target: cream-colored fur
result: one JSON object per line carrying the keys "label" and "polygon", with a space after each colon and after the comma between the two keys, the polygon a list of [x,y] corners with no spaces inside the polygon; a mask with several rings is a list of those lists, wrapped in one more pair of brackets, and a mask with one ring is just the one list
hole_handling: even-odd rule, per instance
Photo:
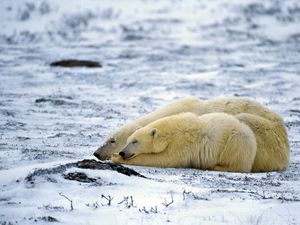
{"label": "cream-colored fur", "polygon": [[[258,103],[252,100],[247,99],[233,98],[220,98],[208,100],[201,100],[192,96],[187,98],[180,99],[166,105],[161,108],[138,119],[125,124],[120,129],[110,136],[103,146],[102,146],[95,151],[95,155],[100,159],[107,159],[114,153],[118,153],[126,143],[127,138],[134,132],[138,129],[147,125],[152,122],[164,117],[175,115],[179,113],[186,112],[191,112],[196,114],[201,115],[214,112],[223,112],[234,115],[245,113],[251,114],[259,117],[263,119],[266,119],[272,123],[276,123],[280,124],[281,133],[286,133],[281,117],[275,113]],[[287,143],[287,137],[286,135],[281,138],[284,139],[284,143]]]}
{"label": "cream-colored fur", "polygon": [[117,156],[112,157],[113,163],[120,163],[145,166],[164,167],[197,168],[201,169],[218,170],[237,172],[251,172],[257,150],[256,139],[254,134],[248,126],[241,122],[233,116],[223,113],[212,113],[199,116],[192,113],[183,113],[178,115],[166,117],[158,120],[136,131],[128,138],[126,146],[120,153],[124,158]]}
{"label": "cream-colored fur", "polygon": [[257,144],[257,151],[254,163],[252,168],[252,172],[257,172],[278,171],[282,170],[287,169],[289,162],[289,152],[290,154],[288,139],[286,130],[283,121],[279,119],[271,121],[256,115],[246,113],[242,113],[235,116],[239,121],[249,126],[255,135]]}
{"label": "cream-colored fur", "polygon": [[197,98],[193,97],[189,97],[185,98],[179,99],[165,105],[157,110],[135,120],[127,123],[124,125],[111,135],[108,138],[104,145],[100,147],[96,150],[94,154],[96,154],[99,159],[103,160],[107,159],[114,153],[119,152],[126,143],[128,137],[134,132],[138,129],[156,120],[167,116],[174,115],[184,112],[192,112],[197,113],[199,110],[201,101]]}
{"label": "cream-colored fur", "polygon": [[[138,130],[128,138],[127,143],[122,152],[125,159],[115,154],[112,158],[113,162],[134,165],[160,167],[179,167],[184,168],[189,167],[203,169],[236,172],[262,172],[267,171],[282,170],[286,168],[288,163],[289,150],[284,127],[279,124],[272,125],[272,123],[263,118],[247,113],[240,114],[235,117],[224,113],[211,113],[199,117],[191,113],[184,113],[178,115],[167,117],[156,121],[143,128]],[[249,128],[255,128],[254,131]]]}

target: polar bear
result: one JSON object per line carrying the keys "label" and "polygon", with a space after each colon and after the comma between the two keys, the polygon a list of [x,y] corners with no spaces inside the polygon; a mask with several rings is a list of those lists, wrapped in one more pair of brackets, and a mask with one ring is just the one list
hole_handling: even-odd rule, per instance
{"label": "polar bear", "polygon": [[200,102],[198,98],[192,97],[185,97],[187,98],[182,98],[174,101],[160,108],[159,109],[133,121],[127,123],[107,138],[104,144],[100,147],[94,152],[94,156],[101,160],[109,159],[113,153],[119,152],[126,143],[127,139],[133,132],[142,127],[158,119],[168,116],[178,114],[184,112],[192,112],[197,113],[200,106]]}
{"label": "polar bear", "polygon": [[121,157],[113,155],[112,159],[114,163],[121,163],[144,166],[184,168],[192,168],[238,172],[250,172],[255,159],[257,148],[255,135],[249,127],[231,115],[223,113],[212,113],[199,116],[192,113],[184,113],[167,117],[158,120],[134,132],[128,139],[126,145],[119,154]]}
{"label": "polar bear", "polygon": [[212,170],[235,172],[262,172],[283,170],[287,168],[289,161],[289,147],[287,139],[287,135],[283,124],[270,121],[255,115],[243,113],[233,116],[223,113],[212,113],[203,115],[199,117],[191,113],[184,113],[178,115],[162,118],[136,131],[128,138],[126,146],[120,151],[119,155],[115,154],[112,158],[113,163],[121,163],[134,165],[160,167],[179,167],[183,168],[187,167]]}
{"label": "polar bear", "polygon": [[257,102],[248,99],[234,98],[221,98],[206,100],[201,100],[195,97],[187,97],[172,102],[160,108],[155,111],[144,116],[136,120],[127,123],[110,136],[105,143],[94,152],[94,156],[101,160],[109,159],[113,153],[118,153],[126,143],[127,138],[132,134],[138,129],[145,126],[154,121],[161,118],[185,112],[191,112],[196,114],[201,115],[214,112],[224,112],[229,114],[236,115],[242,113],[247,113],[259,116],[268,120],[271,122],[275,121],[276,122],[283,123],[281,117]]}

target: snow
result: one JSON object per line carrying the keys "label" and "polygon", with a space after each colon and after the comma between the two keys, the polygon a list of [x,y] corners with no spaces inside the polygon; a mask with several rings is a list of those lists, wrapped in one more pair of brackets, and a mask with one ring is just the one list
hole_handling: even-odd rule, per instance
{"label": "snow", "polygon": [[[49,177],[40,179],[34,188],[28,187],[22,178],[30,171],[30,167],[7,171],[1,171],[1,183],[7,185],[2,185],[2,199],[7,199],[6,206],[2,208],[1,213],[5,215],[5,220],[12,221],[22,217],[22,224],[30,224],[35,223],[33,219],[49,216],[56,218],[63,224],[74,224],[74,218],[77,224],[149,224],[154,222],[176,224],[197,224],[202,221],[208,224],[291,224],[298,217],[295,208],[300,203],[269,200],[257,200],[246,193],[242,195],[236,194],[215,194],[211,192],[214,188],[201,188],[202,176],[190,178],[191,183],[181,180],[187,176],[196,176],[198,170],[160,169],[134,167],[146,174],[151,175],[151,179],[129,177],[110,171],[100,171],[72,168],[64,173],[79,172],[85,172],[89,177],[100,178],[102,185],[92,185],[65,180],[59,174],[51,177],[56,180],[49,183]],[[228,174],[231,178],[246,177],[256,179],[263,179],[267,174]],[[125,202],[121,203],[126,196],[133,198],[133,207],[127,208]],[[74,210],[70,211],[70,202],[59,194],[60,192],[73,200]],[[218,172],[204,172],[199,172],[212,177],[218,176]],[[110,207],[107,200],[100,195],[113,196]],[[174,202],[167,207],[162,203],[170,203],[173,197]],[[49,163],[45,165],[39,167],[47,168],[51,167]],[[237,189],[233,187],[226,191]],[[151,212],[151,208],[158,211]],[[167,173],[175,173],[170,175]]]}
{"label": "snow", "polygon": [[[300,163],[299,126],[300,86],[300,51],[299,47],[300,21],[300,6],[297,0],[279,1],[274,0],[260,1],[256,0],[180,1],[117,1],[43,0],[1,1],[0,17],[0,224],[40,224],[49,223],[49,216],[55,218],[62,224],[271,224],[300,224],[298,209],[300,205],[299,167]],[[171,100],[189,95],[205,99],[224,96],[240,96],[255,99],[283,116],[288,130],[291,149],[291,162],[288,171],[257,174],[227,173],[189,169],[169,169],[130,167],[147,177],[126,176],[110,170],[91,170],[72,167],[61,173],[39,175],[32,184],[25,179],[36,169],[55,167],[87,158],[93,158],[92,152],[102,144],[108,134],[126,122],[151,111]],[[95,60],[101,62],[102,68],[89,69],[83,68],[55,68],[48,66],[52,61],[69,58]],[[64,174],[83,173],[97,182],[86,183],[65,179]],[[72,200],[74,210],[70,210],[70,203],[62,194]],[[103,196],[113,198],[110,206]],[[42,98],[50,100],[45,102],[35,101]],[[133,200],[133,207],[129,203],[131,195]]]}

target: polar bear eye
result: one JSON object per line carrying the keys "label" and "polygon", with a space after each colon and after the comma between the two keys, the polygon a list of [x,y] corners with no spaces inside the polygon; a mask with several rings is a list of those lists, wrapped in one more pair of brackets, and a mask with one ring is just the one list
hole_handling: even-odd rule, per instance
{"label": "polar bear eye", "polygon": [[132,144],[136,144],[138,141],[136,139],[132,141]]}
{"label": "polar bear eye", "polygon": [[109,143],[110,142],[112,144],[114,144],[116,142],[115,139],[110,139]]}

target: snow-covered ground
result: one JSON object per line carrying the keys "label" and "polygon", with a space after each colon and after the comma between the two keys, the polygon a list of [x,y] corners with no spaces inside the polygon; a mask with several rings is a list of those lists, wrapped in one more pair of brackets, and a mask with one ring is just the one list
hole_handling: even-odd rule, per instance
{"label": "snow-covered ground", "polygon": [[[261,224],[300,224],[300,138],[300,3],[296,0],[268,0],[264,1],[252,0],[185,1],[141,0],[122,1],[38,0],[16,1],[3,0],[0,10],[0,224],[40,224],[58,221],[63,224]],[[107,134],[129,120],[151,111],[170,100],[190,95],[205,98],[225,96],[241,96],[258,100],[283,116],[288,130],[291,149],[291,162],[288,171],[257,174],[240,174],[188,169],[167,169],[130,167],[147,177],[126,176],[112,170],[95,170],[72,167],[50,174],[40,174],[32,184],[25,178],[36,169],[50,168],[91,157],[93,152],[104,140]],[[48,66],[52,61],[70,58],[100,61],[103,68],[56,68]],[[87,182],[66,179],[70,174],[86,174]],[[108,196],[113,198],[109,205]]]}

